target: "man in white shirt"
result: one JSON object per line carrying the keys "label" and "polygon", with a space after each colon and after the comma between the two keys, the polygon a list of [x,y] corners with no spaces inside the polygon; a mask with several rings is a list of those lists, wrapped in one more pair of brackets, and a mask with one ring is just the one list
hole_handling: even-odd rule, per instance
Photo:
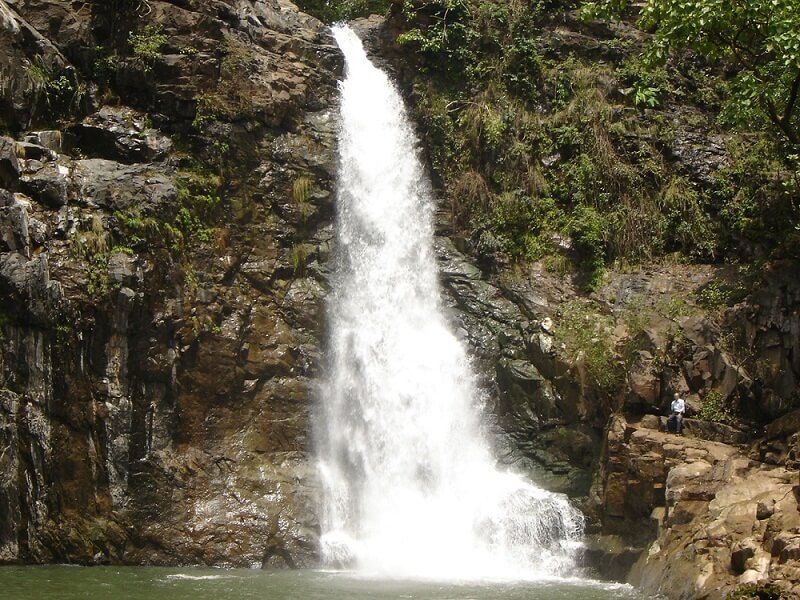
{"label": "man in white shirt", "polygon": [[670,407],[670,415],[668,418],[666,428],[666,432],[668,432],[674,427],[676,434],[682,434],[682,420],[685,410],[685,403],[676,391]]}

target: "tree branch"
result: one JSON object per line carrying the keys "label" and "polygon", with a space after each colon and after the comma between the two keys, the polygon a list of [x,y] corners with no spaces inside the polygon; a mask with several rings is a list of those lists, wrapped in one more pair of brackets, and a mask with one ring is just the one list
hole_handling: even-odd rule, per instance
{"label": "tree branch", "polygon": [[[797,145],[800,143],[800,139],[789,121],[784,118],[786,114],[784,111],[784,116],[778,114],[777,110],[773,101],[768,98],[764,98],[764,104],[768,115],[770,119],[781,131],[793,145]],[[797,84],[797,79],[795,81]]]}
{"label": "tree branch", "polygon": [[800,69],[798,69],[791,87],[789,98],[786,105],[782,119],[787,122],[790,121],[798,96],[798,92],[800,92]]}

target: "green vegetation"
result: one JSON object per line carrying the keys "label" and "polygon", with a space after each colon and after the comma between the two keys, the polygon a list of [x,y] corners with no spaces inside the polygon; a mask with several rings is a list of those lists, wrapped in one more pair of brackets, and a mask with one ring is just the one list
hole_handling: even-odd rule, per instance
{"label": "green vegetation", "polygon": [[92,216],[86,229],[80,228],[73,239],[71,248],[74,255],[85,258],[94,255],[107,253],[109,247],[110,237],[104,226],[102,217],[96,214]]}
{"label": "green vegetation", "polygon": [[[742,134],[728,128],[729,143],[705,179],[687,172],[670,157],[678,134],[705,135],[716,127],[742,126],[729,114],[738,97],[735,82],[726,81],[721,68],[679,54],[662,61],[668,48],[694,48],[693,43],[664,45],[651,1],[647,23],[656,28],[654,49],[643,54],[640,37],[612,39],[609,43],[619,57],[601,64],[581,57],[580,51],[550,59],[548,32],[559,9],[575,3],[555,0],[529,3],[482,0],[406,0],[401,11],[407,25],[397,42],[414,52],[409,59],[419,76],[412,90],[436,184],[447,203],[453,228],[488,268],[501,268],[510,262],[542,260],[548,270],[574,274],[587,291],[599,287],[608,264],[636,264],[648,261],[689,262],[736,262],[758,256],[773,258],[800,256],[800,157],[766,129]],[[609,0],[585,9],[596,17],[628,4],[623,0]],[[733,60],[729,52],[707,53],[709,60]],[[713,11],[735,10],[717,2]]]}
{"label": "green vegetation", "polygon": [[[136,254],[131,246],[123,244],[110,245],[114,236],[106,228],[101,215],[95,213],[89,220],[87,225],[80,226],[74,237],[70,241],[70,249],[74,257],[81,259],[86,268],[86,289],[89,295],[96,298],[102,298],[108,295],[116,286],[109,281],[108,274],[109,261],[113,255],[121,253],[131,256]],[[133,227],[132,223],[135,219],[129,218],[127,222],[129,227]],[[120,214],[117,219],[123,218]]]}
{"label": "green vegetation", "polygon": [[673,320],[691,314],[691,309],[684,297],[674,297],[660,300],[656,304],[655,308],[657,313],[669,319]]}
{"label": "green vegetation", "polygon": [[581,366],[593,383],[603,390],[610,391],[614,389],[621,383],[623,375],[622,366],[618,360],[610,333],[613,329],[613,319],[596,311],[594,307],[580,300],[573,300],[561,306],[556,324],[555,333],[556,340],[562,345],[563,351],[572,363]]}
{"label": "green vegetation", "polygon": [[201,315],[193,315],[189,320],[192,336],[195,340],[205,333],[212,333],[216,335],[220,334],[222,330],[221,326],[215,322],[215,316],[210,314],[206,313]]}
{"label": "green vegetation", "polygon": [[78,79],[74,71],[64,70],[41,55],[37,55],[27,66],[26,75],[33,88],[37,91],[36,104],[36,110],[47,119],[54,117],[63,119],[64,115],[77,109],[86,96],[86,88],[84,83]]}
{"label": "green vegetation", "polygon": [[193,128],[198,131],[202,131],[205,126],[216,117],[215,110],[213,105],[214,101],[212,96],[206,93],[199,93],[195,100],[196,103],[195,114],[192,124]]}
{"label": "green vegetation", "polygon": [[130,209],[127,211],[116,211],[113,216],[122,231],[127,243],[132,247],[140,247],[150,239],[158,238],[162,233],[162,224],[158,219],[151,217],[143,217],[141,213],[138,209]]}
{"label": "green vegetation", "polygon": [[726,245],[731,247],[743,242],[766,253],[778,248],[788,255],[795,257],[800,255],[800,232],[797,227],[800,222],[797,204],[800,193],[800,163],[796,154],[782,154],[779,147],[765,139],[743,140],[730,146],[730,164],[716,172],[715,179],[720,206],[720,219],[726,230]]}
{"label": "green vegetation", "polygon": [[181,172],[176,179],[178,193],[177,198],[179,207],[175,222],[183,241],[206,243],[214,240],[214,230],[205,224],[210,222],[220,207],[221,199],[218,192],[220,181],[218,176],[198,171]]}
{"label": "green vegetation", "polygon": [[56,333],[61,337],[65,337],[72,333],[73,329],[73,325],[66,323],[58,323],[53,328]]}
{"label": "green vegetation", "polygon": [[292,245],[290,252],[290,260],[292,265],[294,277],[304,277],[309,254],[308,245],[300,243],[296,243]]}
{"label": "green vegetation", "polygon": [[185,287],[188,293],[191,294],[195,293],[198,287],[198,279],[197,272],[193,265],[189,265],[185,271],[184,279]]}
{"label": "green vegetation", "polygon": [[97,46],[95,50],[96,57],[94,63],[94,74],[96,78],[102,81],[106,81],[112,78],[116,73],[118,66],[118,57],[115,52],[102,46]]}
{"label": "green vegetation", "polygon": [[[224,206],[220,191],[221,180],[217,175],[195,162],[191,166],[180,170],[173,176],[177,192],[175,206],[169,214],[147,214],[137,207],[115,212],[111,221],[112,225],[114,245],[105,254],[99,255],[90,268],[91,293],[100,294],[109,291],[101,287],[102,281],[98,274],[107,272],[108,260],[113,254],[122,253],[133,256],[140,252],[168,261],[182,276],[175,281],[183,284],[184,293],[191,295],[197,291],[199,276],[194,264],[197,253],[205,255],[218,249],[227,243],[223,230],[212,225],[220,219]],[[214,323],[199,322],[197,331],[212,331]],[[98,275],[92,275],[95,270]]]}
{"label": "green vegetation", "polygon": [[100,96],[102,103],[111,103],[117,100],[113,89],[116,79],[117,72],[119,64],[119,58],[117,54],[114,50],[104,46],[97,46],[95,49],[95,56],[92,76],[99,86],[101,91]]}
{"label": "green vegetation", "polygon": [[731,408],[723,394],[717,390],[711,390],[706,393],[703,404],[698,416],[702,420],[724,423],[730,423],[734,422],[734,417]]}
{"label": "green vegetation", "polygon": [[[195,114],[192,125],[198,134],[206,134],[206,126],[214,121],[237,120],[252,114],[254,109],[252,98],[256,85],[241,74],[253,71],[259,59],[256,54],[252,53],[245,42],[240,40],[231,39],[220,45],[221,62],[218,78],[209,88],[198,95],[195,100]],[[223,162],[226,154],[225,148],[219,147],[217,151],[219,162]]]}
{"label": "green vegetation", "polygon": [[294,181],[292,187],[292,199],[299,205],[306,204],[309,200],[313,187],[313,183],[310,177],[306,176],[299,176]]}
{"label": "green vegetation", "polygon": [[[626,124],[613,123],[614,107],[598,86],[599,78],[609,75],[574,58],[553,62],[544,59],[538,47],[544,13],[542,5],[446,0],[404,5],[408,19],[420,24],[399,37],[399,42],[417,50],[420,69],[430,75],[414,87],[421,117],[426,127],[432,166],[449,201],[454,228],[468,233],[474,252],[487,257],[502,255],[514,261],[543,259],[563,272],[567,255],[581,273],[584,286],[591,290],[600,284],[607,261],[623,256],[636,260],[652,257],[676,245],[666,217],[656,209],[662,198],[652,182],[661,180],[663,168],[660,153],[652,144],[621,152],[618,141],[629,132]],[[631,80],[653,82],[634,73]],[[571,250],[565,254],[564,240],[571,240]]]}
{"label": "green vegetation", "polygon": [[698,293],[698,304],[704,308],[711,310],[715,310],[728,305],[731,292],[730,288],[727,284],[717,281],[711,281],[700,289]]}
{"label": "green vegetation", "polygon": [[[679,296],[664,298],[654,303],[648,303],[646,295],[630,295],[625,300],[620,310],[616,312],[616,323],[624,325],[624,335],[617,341],[614,349],[628,371],[639,358],[641,350],[647,349],[653,357],[654,365],[663,365],[671,362],[691,359],[691,343],[676,320],[698,311],[697,307],[688,304],[686,298]],[[648,332],[655,328],[663,328],[663,325],[658,325],[664,318],[675,322],[666,327],[664,344],[659,346],[654,344]]]}
{"label": "green vegetation", "polygon": [[[791,144],[800,144],[800,112],[798,108],[798,94],[800,90],[800,13],[795,0],[749,0],[745,2],[721,2],[713,0],[647,0],[641,10],[640,21],[644,29],[652,29],[656,32],[647,57],[653,63],[666,61],[669,49],[689,48],[712,60],[726,60],[736,67],[737,73],[731,88],[732,94],[725,113],[729,120],[752,128],[754,122],[770,123]],[[589,17],[612,18],[629,4],[628,0],[601,0],[584,3],[584,13]]]}
{"label": "green vegetation", "polygon": [[622,89],[622,93],[630,98],[635,106],[642,109],[647,108],[655,108],[661,106],[664,96],[673,90],[669,80],[668,74],[664,68],[650,66],[645,63],[639,55],[633,55],[626,59],[618,70],[622,82],[630,86]]}
{"label": "green vegetation", "polygon": [[781,600],[785,597],[779,588],[773,584],[755,584],[752,583],[740,585],[726,596],[726,600]]}
{"label": "green vegetation", "polygon": [[97,298],[101,298],[107,296],[113,288],[108,277],[109,256],[106,252],[101,254],[96,254],[88,258],[86,263],[87,267],[87,291],[90,296]]}
{"label": "green vegetation", "polygon": [[81,259],[86,268],[86,289],[89,295],[96,298],[106,297],[112,288],[108,275],[108,266],[110,255],[109,251],[111,236],[105,227],[101,215],[95,214],[90,219],[87,227],[81,225],[72,240],[70,248],[73,255]]}
{"label": "green vegetation", "polygon": [[298,208],[300,212],[301,218],[304,222],[311,213],[312,209],[310,202],[310,197],[313,190],[313,182],[311,178],[307,176],[299,176],[293,181],[291,192],[292,200]]}
{"label": "green vegetation", "polygon": [[745,298],[756,282],[760,274],[760,267],[759,263],[741,265],[724,279],[714,279],[699,289],[697,295],[697,302],[699,306],[712,311],[741,302]]}
{"label": "green vegetation", "polygon": [[125,245],[116,245],[111,248],[110,253],[111,255],[118,254],[124,254],[129,256],[133,256],[137,253],[130,247]]}
{"label": "green vegetation", "polygon": [[698,189],[697,185],[681,175],[675,175],[669,179],[659,192],[657,204],[663,220],[662,228],[671,233],[671,244],[665,246],[665,250],[679,250],[690,259],[701,261],[713,261],[720,251],[720,235],[719,228],[711,217],[712,203],[707,191]]}
{"label": "green vegetation", "polygon": [[290,190],[291,200],[299,214],[301,226],[295,230],[288,258],[292,268],[293,277],[301,278],[306,276],[306,268],[310,257],[314,250],[313,246],[305,242],[306,238],[303,234],[302,229],[313,210],[310,200],[314,187],[313,179],[307,175],[299,175],[293,180]]}
{"label": "green vegetation", "polygon": [[167,43],[169,39],[162,31],[161,27],[157,25],[149,25],[138,31],[130,31],[128,39],[134,59],[139,63],[146,73],[150,72],[161,54],[161,50]]}
{"label": "green vegetation", "polygon": [[120,232],[120,240],[123,246],[141,250],[156,247],[164,247],[174,255],[179,255],[194,247],[205,245],[218,240],[217,231],[210,225],[218,216],[222,206],[222,201],[219,194],[220,178],[206,170],[197,168],[179,171],[175,178],[177,193],[177,210],[172,221],[167,222],[153,216],[144,215],[136,208],[115,212],[113,216]]}

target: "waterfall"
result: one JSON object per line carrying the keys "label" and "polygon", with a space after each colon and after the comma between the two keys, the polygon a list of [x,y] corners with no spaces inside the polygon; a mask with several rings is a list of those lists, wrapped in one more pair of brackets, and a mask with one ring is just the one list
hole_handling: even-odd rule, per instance
{"label": "waterfall", "polygon": [[322,554],[328,565],[354,567],[363,572],[400,577],[463,578],[534,578],[564,573],[574,566],[574,552],[582,533],[582,517],[563,496],[539,489],[516,474],[499,470],[480,429],[481,401],[464,347],[449,329],[441,306],[433,244],[433,202],[402,100],[385,73],[371,65],[357,36],[348,27],[338,26],[333,33],[346,58],[346,79],[340,83],[341,105],[336,253],[337,263],[329,305],[330,328],[328,373],[321,386],[317,436],[322,489]]}

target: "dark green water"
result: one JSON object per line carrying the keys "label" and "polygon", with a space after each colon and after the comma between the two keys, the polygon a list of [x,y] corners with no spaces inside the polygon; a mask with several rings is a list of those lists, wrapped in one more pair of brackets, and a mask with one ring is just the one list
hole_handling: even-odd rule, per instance
{"label": "dark green water", "polygon": [[645,598],[628,586],[580,580],[558,580],[538,582],[488,583],[452,583],[372,579],[346,573],[317,571],[279,571],[136,567],[82,567],[60,566],[26,567],[0,567],[0,597],[4,600],[107,600],[248,600],[252,599],[265,600],[498,600],[641,600]]}

